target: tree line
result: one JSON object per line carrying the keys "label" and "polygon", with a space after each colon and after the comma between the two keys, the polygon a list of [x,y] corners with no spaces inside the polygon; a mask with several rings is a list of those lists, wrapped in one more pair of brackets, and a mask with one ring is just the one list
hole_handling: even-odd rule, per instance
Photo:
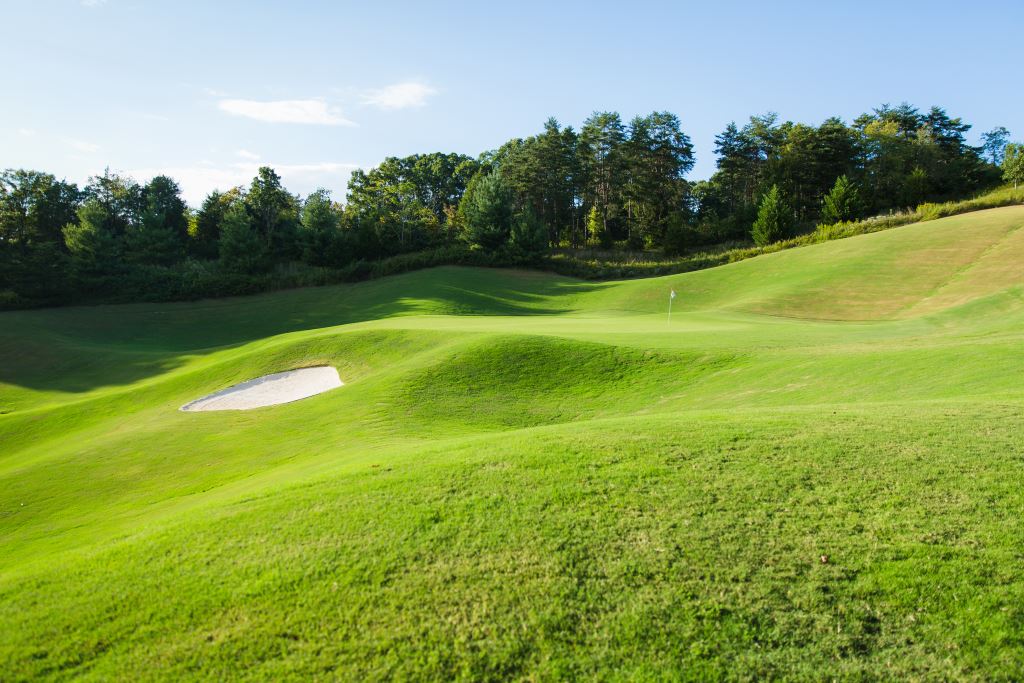
{"label": "tree line", "polygon": [[674,113],[656,112],[624,122],[616,112],[595,112],[578,131],[551,118],[535,136],[513,139],[481,156],[435,153],[388,159],[374,169],[353,172],[343,204],[322,188],[303,198],[287,191],[274,169],[263,167],[249,185],[210,193],[199,207],[188,208],[174,179],[160,175],[144,184],[110,172],[91,178],[83,189],[43,172],[9,169],[0,174],[0,303],[55,302],[127,290],[154,290],[189,277],[252,279],[282,268],[336,268],[459,243],[493,256],[497,263],[531,263],[551,248],[657,249],[673,255],[695,246],[749,240],[763,244],[788,237],[804,226],[845,221],[930,201],[958,198],[1000,182],[1024,181],[1024,146],[1011,144],[1005,127],[987,132],[978,148],[965,142],[970,126],[935,106],[925,112],[905,104],[877,108],[847,124],[833,117],[816,126],[779,120],[775,114],[754,116],[741,126],[731,122],[716,138],[717,169],[710,179],[693,182],[686,179],[695,162],[693,146]]}

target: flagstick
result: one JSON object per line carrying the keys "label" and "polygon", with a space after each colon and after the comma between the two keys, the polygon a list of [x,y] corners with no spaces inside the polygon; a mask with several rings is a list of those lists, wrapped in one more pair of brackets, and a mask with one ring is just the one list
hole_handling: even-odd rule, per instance
{"label": "flagstick", "polygon": [[670,325],[671,321],[671,317],[673,298],[675,297],[670,296],[668,314],[668,318],[667,325],[671,326]]}

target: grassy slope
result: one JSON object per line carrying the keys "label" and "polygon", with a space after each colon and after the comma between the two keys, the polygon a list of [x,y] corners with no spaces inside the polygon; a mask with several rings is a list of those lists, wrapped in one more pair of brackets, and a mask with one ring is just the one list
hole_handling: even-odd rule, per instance
{"label": "grassy slope", "polygon": [[[445,268],[360,284],[211,302],[16,312],[0,319],[0,506],[0,673],[0,677],[304,677],[332,674],[348,678],[612,677],[786,677],[1011,679],[1024,665],[1024,577],[1020,576],[1022,517],[1022,271],[1024,208],[1010,207],[934,221],[668,278],[597,284],[531,273]],[[338,365],[346,387],[304,402],[244,413],[182,414],[175,408],[193,397],[255,375],[315,363]],[[670,285],[680,292],[671,328],[663,316]]]}

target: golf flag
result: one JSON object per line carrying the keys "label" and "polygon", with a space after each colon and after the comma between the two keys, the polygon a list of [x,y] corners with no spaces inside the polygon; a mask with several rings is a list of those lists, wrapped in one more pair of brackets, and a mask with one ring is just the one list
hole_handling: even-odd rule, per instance
{"label": "golf flag", "polygon": [[670,290],[670,300],[676,298],[676,293],[673,288],[673,290]]}

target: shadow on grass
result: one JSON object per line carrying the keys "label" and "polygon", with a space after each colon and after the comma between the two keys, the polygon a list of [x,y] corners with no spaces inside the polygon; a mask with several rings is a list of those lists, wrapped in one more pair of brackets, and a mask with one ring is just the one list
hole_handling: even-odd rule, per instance
{"label": "shadow on grass", "polygon": [[100,387],[125,385],[172,370],[184,363],[186,355],[196,355],[285,333],[406,315],[552,315],[570,312],[576,296],[604,288],[607,284],[583,282],[538,272],[460,267],[441,267],[357,284],[298,289],[251,296],[177,303],[109,305],[0,313],[0,383],[41,391],[83,393]]}

